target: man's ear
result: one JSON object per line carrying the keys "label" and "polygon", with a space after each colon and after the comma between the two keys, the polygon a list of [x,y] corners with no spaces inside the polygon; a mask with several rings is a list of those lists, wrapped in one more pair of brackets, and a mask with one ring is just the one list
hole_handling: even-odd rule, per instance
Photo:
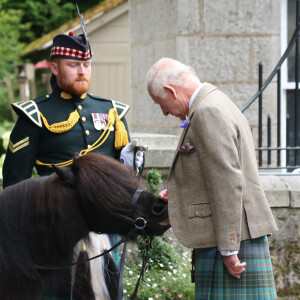
{"label": "man's ear", "polygon": [[166,93],[167,92],[171,92],[176,99],[177,97],[177,92],[176,91],[172,86],[168,85],[164,85],[163,87]]}
{"label": "man's ear", "polygon": [[50,67],[52,72],[56,77],[58,74],[58,67],[57,63],[56,63],[52,61],[50,64]]}

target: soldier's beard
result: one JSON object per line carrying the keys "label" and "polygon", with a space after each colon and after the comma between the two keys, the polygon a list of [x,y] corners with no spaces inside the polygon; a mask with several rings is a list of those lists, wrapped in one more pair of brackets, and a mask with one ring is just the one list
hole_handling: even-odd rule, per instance
{"label": "soldier's beard", "polygon": [[73,82],[69,83],[62,80],[58,80],[58,83],[62,90],[67,93],[73,95],[81,95],[85,93],[89,90],[89,80],[87,77],[83,76],[81,77],[77,77]]}

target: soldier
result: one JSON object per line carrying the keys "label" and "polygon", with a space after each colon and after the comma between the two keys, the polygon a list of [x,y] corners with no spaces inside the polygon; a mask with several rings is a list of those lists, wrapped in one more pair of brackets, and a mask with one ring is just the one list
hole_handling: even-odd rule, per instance
{"label": "soldier", "polygon": [[[11,134],[3,169],[3,188],[31,177],[34,166],[40,176],[52,174],[51,163],[61,166],[71,165],[75,153],[83,155],[91,151],[101,153],[117,159],[120,158],[121,149],[128,144],[128,129],[125,116],[129,109],[128,105],[88,94],[91,71],[91,64],[92,52],[84,29],[84,33],[75,37],[71,31],[68,35],[61,34],[54,37],[50,55],[52,76],[51,81],[53,92],[49,95],[42,96],[26,102],[13,103],[13,108],[19,117]],[[52,299],[70,299],[70,288],[66,280],[56,279],[54,285],[46,284],[46,296],[57,297]],[[128,166],[128,158],[131,163],[136,140],[123,150],[122,162]],[[70,281],[70,272],[68,271],[62,276]]]}

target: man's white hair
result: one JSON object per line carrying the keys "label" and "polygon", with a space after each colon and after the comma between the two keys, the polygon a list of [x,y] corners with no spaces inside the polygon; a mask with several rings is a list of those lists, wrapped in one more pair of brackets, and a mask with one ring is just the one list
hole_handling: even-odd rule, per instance
{"label": "man's white hair", "polygon": [[164,57],[155,63],[150,69],[147,75],[146,80],[147,86],[148,88],[154,96],[159,96],[163,98],[167,97],[167,92],[162,88],[166,85],[172,84],[179,85],[185,88],[189,88],[190,85],[195,82],[200,83],[200,81],[192,67],[184,64],[176,60],[169,58]]}

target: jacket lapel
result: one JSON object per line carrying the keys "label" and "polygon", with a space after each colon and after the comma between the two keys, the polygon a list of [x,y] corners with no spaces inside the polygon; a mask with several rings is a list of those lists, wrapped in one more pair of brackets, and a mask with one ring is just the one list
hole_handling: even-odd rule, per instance
{"label": "jacket lapel", "polygon": [[173,157],[169,175],[170,174],[171,174],[173,167],[174,164],[178,154],[178,150],[182,145],[182,143],[186,135],[192,119],[194,112],[196,108],[203,99],[210,93],[215,90],[216,90],[216,87],[211,84],[207,83],[200,89],[200,90],[193,103],[189,111],[189,116],[188,114],[189,121],[188,125],[184,129],[179,140],[179,142],[177,146]]}

